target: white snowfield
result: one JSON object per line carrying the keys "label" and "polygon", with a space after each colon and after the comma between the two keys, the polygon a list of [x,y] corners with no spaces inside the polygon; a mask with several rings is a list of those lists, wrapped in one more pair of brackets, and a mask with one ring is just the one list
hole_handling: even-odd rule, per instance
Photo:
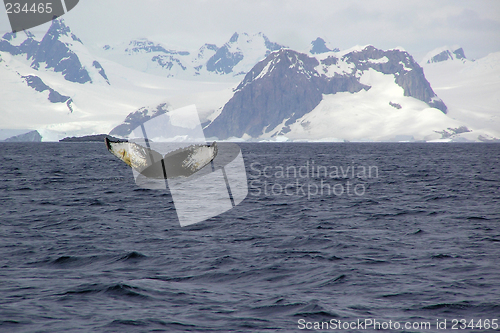
{"label": "white snowfield", "polygon": [[[441,135],[435,132],[449,127],[454,128],[461,127],[462,123],[450,118],[438,109],[430,108],[426,103],[411,97],[404,96],[404,89],[394,83],[394,75],[385,75],[370,68],[361,77],[359,82],[373,87],[367,91],[363,90],[354,94],[344,92],[331,95],[323,95],[323,99],[315,109],[298,120],[290,126],[291,131],[285,134],[288,139],[304,141],[308,140],[317,141],[340,141],[344,140],[355,141],[397,141],[406,136],[411,137],[415,140],[433,140],[441,138]],[[278,127],[274,130],[266,133],[265,137],[270,138],[283,129]],[[389,103],[401,105],[400,109],[393,107]]]}
{"label": "white snowfield", "polygon": [[427,79],[435,92],[448,106],[448,117],[465,124],[472,132],[460,134],[461,137],[471,140],[477,140],[480,134],[487,139],[500,138],[500,52],[496,52],[475,61],[455,59],[437,63],[422,64]]}
{"label": "white snowfield", "polygon": [[[151,74],[168,77],[199,81],[232,81],[236,83],[241,80],[248,71],[258,62],[264,59],[268,50],[266,46],[266,37],[261,32],[253,35],[242,33],[236,36],[236,40],[230,41],[224,45],[229,53],[240,55],[242,59],[233,67],[231,72],[226,75],[206,70],[206,63],[217,52],[206,45],[197,50],[190,50],[176,51],[180,47],[156,42],[146,39],[138,39],[114,45],[100,46],[94,49],[94,53],[130,68]],[[145,46],[154,47],[157,51],[146,50]],[[161,48],[169,53],[157,50]]]}
{"label": "white snowfield", "polygon": [[[127,55],[116,47],[108,52],[96,52],[85,45],[66,36],[60,37],[77,55],[93,81],[83,84],[66,81],[62,75],[40,64],[39,70],[33,69],[25,54],[13,56],[6,52],[0,52],[0,128],[38,130],[44,141],[56,141],[64,137],[105,133],[122,123],[127,115],[145,106],[154,106],[167,102],[172,110],[195,103],[202,123],[214,120],[234,93],[234,89],[252,67],[266,55],[264,35],[239,34],[238,43],[226,44],[230,51],[239,50],[245,57],[234,67],[232,74],[222,75],[200,70],[200,75],[175,74],[180,69],[174,69],[167,74],[152,61],[150,52]],[[286,119],[276,128],[254,140],[348,141],[413,140],[471,140],[500,138],[500,113],[498,109],[500,94],[500,51],[477,61],[452,60],[439,63],[422,64],[427,78],[436,93],[448,107],[447,115],[412,97],[405,97],[402,88],[395,84],[394,77],[370,70],[362,73],[360,80],[373,88],[355,93],[340,93],[325,96],[317,107],[289,126],[290,131],[282,135],[277,135],[285,127]],[[61,94],[72,98],[72,113],[65,103],[51,103],[48,99],[49,91],[39,92],[28,86],[22,76],[37,75],[47,85]],[[317,68],[319,74],[332,75],[351,72],[353,67],[341,60],[338,65]],[[197,51],[185,56],[185,60],[195,64],[211,57],[215,52],[206,48],[200,56]],[[439,132],[466,126],[471,132],[454,134],[444,139]],[[104,69],[109,80],[109,85],[93,65],[97,60]],[[356,46],[348,50],[331,53],[338,57],[351,51],[362,50],[364,46]],[[13,45],[20,45],[26,36],[20,32]],[[388,60],[384,57],[371,62],[383,63]],[[318,54],[317,59],[324,59],[329,54]],[[251,139],[245,135],[234,140]],[[44,36],[37,36],[38,41]]]}
{"label": "white snowfield", "polygon": [[[122,122],[128,114],[148,105],[157,105],[167,100],[175,109],[192,103],[197,105],[201,118],[205,118],[229,99],[234,82],[190,81],[149,74],[129,68],[104,58],[94,56],[84,45],[63,35],[60,40],[68,45],[75,52],[92,79],[92,83],[81,84],[65,80],[61,73],[57,73],[41,64],[39,70],[31,68],[31,60],[27,60],[25,55],[13,56],[6,52],[0,52],[0,87],[2,104],[0,102],[0,124],[3,129],[25,129],[38,130],[44,141],[56,141],[68,136],[73,136],[106,133]],[[65,103],[51,103],[48,99],[49,91],[39,92],[28,86],[22,76],[33,75],[40,77],[44,83],[61,94],[72,98],[72,113]],[[94,60],[98,61],[104,69],[109,80],[109,85],[92,64]],[[25,34],[19,33],[17,39],[26,38]],[[16,44],[22,43],[16,40]],[[36,39],[40,40],[43,36]]]}

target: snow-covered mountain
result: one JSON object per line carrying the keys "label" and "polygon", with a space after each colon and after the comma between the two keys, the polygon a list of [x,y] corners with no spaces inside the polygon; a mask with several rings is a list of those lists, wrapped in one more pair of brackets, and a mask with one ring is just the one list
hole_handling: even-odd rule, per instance
{"label": "snow-covered mountain", "polygon": [[321,37],[312,42],[310,52],[301,53],[272,42],[263,34],[235,34],[223,45],[206,44],[194,51],[177,48],[143,39],[101,48],[88,47],[60,20],[54,20],[45,34],[35,35],[30,32],[9,33],[0,38],[0,127],[15,135],[37,130],[43,141],[53,141],[64,137],[111,132],[124,137],[131,128],[156,115],[195,103],[208,137],[266,140],[461,140],[486,141],[500,138],[499,102],[500,52],[475,61],[469,61],[460,47],[441,48],[429,53],[420,66],[402,49],[382,50],[369,46],[340,51],[329,46]]}
{"label": "snow-covered mountain", "polygon": [[461,137],[475,141],[488,141],[500,138],[500,52],[493,53],[483,58],[473,61],[467,59],[462,48],[456,46],[451,48],[443,47],[430,52],[421,62],[426,76],[435,91],[447,104],[449,117],[466,125],[471,132],[460,134]]}
{"label": "snow-covered mountain", "polygon": [[[100,74],[107,82],[105,71],[99,63],[94,60],[93,67],[98,69],[97,73],[89,72],[82,64],[79,58],[71,47],[75,43],[81,43],[81,41],[66,27],[62,21],[55,20],[45,35],[41,40],[36,40],[34,35],[28,31],[19,33],[6,33],[0,40],[0,50],[5,55],[0,59],[4,64],[3,69],[13,71],[17,74],[18,84],[21,82],[27,87],[31,88],[37,92],[47,95],[47,100],[51,103],[65,103],[69,112],[73,111],[72,105],[73,101],[70,97],[62,94],[55,89],[45,83],[43,79],[38,75],[32,74],[23,75],[13,67],[6,63],[6,60],[11,60],[13,55],[18,60],[29,66],[31,72],[38,72],[43,65],[43,71],[48,71],[59,72],[65,80],[72,82],[83,84],[87,82],[92,82],[91,78],[91,74]],[[10,73],[2,77],[8,78]]]}
{"label": "snow-covered mountain", "polygon": [[390,140],[399,136],[412,137],[416,140],[429,140],[441,138],[438,132],[450,128],[460,128],[463,124],[446,116],[447,107],[435,93],[426,79],[423,70],[406,51],[398,49],[384,51],[371,46],[353,48],[342,52],[326,52],[314,55],[309,55],[286,49],[273,52],[250,71],[236,89],[233,96],[221,110],[219,115],[205,128],[206,136],[224,139],[232,137],[248,139],[253,138],[261,139],[284,136],[290,139],[301,140],[343,139],[350,140]]}
{"label": "snow-covered mountain", "polygon": [[0,41],[0,51],[6,52],[14,56],[25,56],[25,60],[30,62],[30,67],[35,70],[39,70],[42,64],[44,69],[61,73],[65,80],[72,82],[83,84],[97,79],[97,74],[109,84],[104,70],[97,60],[92,60],[85,56],[82,41],[72,33],[62,20],[53,20],[49,29],[40,41],[36,40],[34,35],[28,31],[19,33],[8,33],[4,35]]}
{"label": "snow-covered mountain", "polygon": [[185,50],[176,50],[172,47],[146,39],[136,39],[129,42],[116,45],[104,45],[100,53],[102,56],[126,66],[148,73],[170,77],[189,79],[193,78],[215,80],[217,76],[223,76],[227,79],[242,77],[259,61],[263,59],[271,52],[284,47],[271,41],[262,33],[252,35],[245,33],[234,33],[227,43],[219,47],[214,44],[205,44],[193,52]]}
{"label": "snow-covered mountain", "polygon": [[[211,112],[224,102],[219,96],[226,96],[235,82],[193,82],[152,75],[131,69],[97,56],[66,26],[63,20],[54,20],[45,34],[36,36],[30,32],[8,33],[0,38],[0,127],[4,129],[17,129],[38,130],[44,141],[56,140],[69,135],[83,135],[108,132],[123,121],[128,114],[144,106],[172,99],[171,105],[182,106],[188,103],[197,103],[201,112]],[[211,99],[213,93],[218,95]]]}

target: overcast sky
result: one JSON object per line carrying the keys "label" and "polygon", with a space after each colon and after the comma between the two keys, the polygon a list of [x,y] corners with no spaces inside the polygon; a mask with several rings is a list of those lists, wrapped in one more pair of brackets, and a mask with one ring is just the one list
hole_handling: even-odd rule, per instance
{"label": "overcast sky", "polygon": [[[64,17],[66,23],[85,44],[110,44],[138,37],[147,37],[181,49],[195,49],[205,43],[213,43],[219,46],[226,42],[234,32],[264,33],[273,41],[298,50],[307,50],[311,41],[318,37],[324,38],[331,47],[346,49],[356,45],[371,44],[379,48],[386,49],[401,46],[411,53],[419,61],[429,51],[440,46],[457,44],[463,47],[468,58],[480,58],[491,52],[500,51],[500,0],[421,0],[413,1],[391,0],[363,1],[341,0],[191,0],[81,0],[79,4]],[[4,9],[0,14],[0,31],[4,33],[10,29]],[[48,26],[44,25],[35,29],[39,31],[46,30]]]}

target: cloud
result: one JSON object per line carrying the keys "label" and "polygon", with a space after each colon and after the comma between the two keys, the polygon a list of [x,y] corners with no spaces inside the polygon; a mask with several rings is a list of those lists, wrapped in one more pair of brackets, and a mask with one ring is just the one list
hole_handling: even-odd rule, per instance
{"label": "cloud", "polygon": [[500,22],[490,19],[485,18],[481,18],[479,14],[475,11],[470,9],[464,9],[457,15],[451,16],[447,18],[447,22],[449,25],[451,27],[458,30],[469,30],[482,32],[489,31],[493,31],[500,32]]}
{"label": "cloud", "polygon": [[370,44],[382,48],[402,46],[418,58],[434,48],[447,44],[462,44],[468,54],[473,54],[477,57],[499,50],[500,20],[500,1],[482,0],[469,1],[463,0],[411,0],[407,1],[391,0],[368,1],[354,0],[349,1],[329,0],[219,0],[84,0],[64,17],[68,25],[87,43],[114,43],[140,37],[148,37],[179,48],[193,50],[205,43],[213,43],[220,46],[235,32],[264,33],[272,40],[299,50],[308,50],[311,41],[318,37],[324,38],[334,47],[345,49],[357,44]]}

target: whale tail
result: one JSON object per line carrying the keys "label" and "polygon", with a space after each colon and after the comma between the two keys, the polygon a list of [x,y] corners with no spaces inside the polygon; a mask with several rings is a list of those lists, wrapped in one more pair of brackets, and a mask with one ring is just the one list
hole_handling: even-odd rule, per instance
{"label": "whale tail", "polygon": [[132,142],[122,142],[112,141],[105,137],[105,143],[107,150],[138,172],[148,178],[166,178],[188,177],[202,169],[212,161],[217,155],[218,149],[215,140],[211,145],[197,144],[175,150],[163,156],[153,149],[147,148]]}

